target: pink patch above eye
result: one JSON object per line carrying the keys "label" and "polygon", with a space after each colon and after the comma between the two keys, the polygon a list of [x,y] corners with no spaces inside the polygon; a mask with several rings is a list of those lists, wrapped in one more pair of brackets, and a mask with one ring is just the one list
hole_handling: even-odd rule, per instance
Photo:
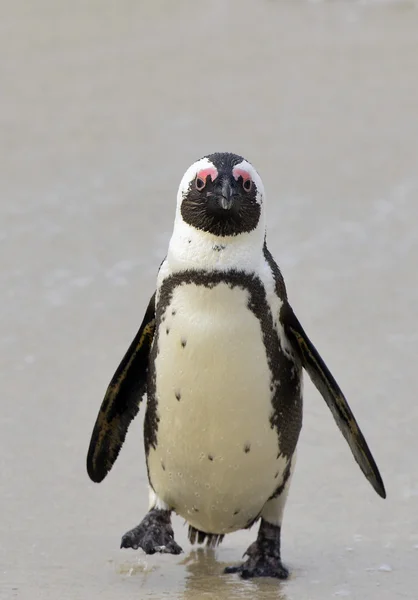
{"label": "pink patch above eye", "polygon": [[218,175],[218,172],[216,168],[212,167],[208,167],[199,171],[196,176],[197,178],[201,179],[205,182],[207,181],[206,180],[209,175],[211,176],[211,180],[214,181]]}
{"label": "pink patch above eye", "polygon": [[249,172],[243,169],[239,168],[234,168],[233,171],[233,175],[236,180],[238,180],[241,176],[244,182],[248,180],[252,181],[252,178]]}

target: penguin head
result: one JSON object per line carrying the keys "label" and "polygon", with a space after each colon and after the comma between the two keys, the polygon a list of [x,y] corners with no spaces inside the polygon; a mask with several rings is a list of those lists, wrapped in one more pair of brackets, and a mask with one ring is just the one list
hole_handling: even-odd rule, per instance
{"label": "penguin head", "polygon": [[264,189],[261,179],[254,167],[241,156],[230,153],[215,153],[206,156],[192,164],[183,176],[179,188],[177,200],[177,217],[193,229],[210,234],[217,237],[228,237],[251,233],[261,228],[264,237],[264,216],[263,211]]}

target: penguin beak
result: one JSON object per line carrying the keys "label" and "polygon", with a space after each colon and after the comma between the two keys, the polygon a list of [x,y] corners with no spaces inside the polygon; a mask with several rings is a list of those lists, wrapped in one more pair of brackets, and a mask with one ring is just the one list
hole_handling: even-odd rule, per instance
{"label": "penguin beak", "polygon": [[218,202],[221,208],[225,210],[229,210],[233,207],[232,189],[230,184],[228,181],[224,181],[222,185],[221,191],[221,195],[219,197]]}

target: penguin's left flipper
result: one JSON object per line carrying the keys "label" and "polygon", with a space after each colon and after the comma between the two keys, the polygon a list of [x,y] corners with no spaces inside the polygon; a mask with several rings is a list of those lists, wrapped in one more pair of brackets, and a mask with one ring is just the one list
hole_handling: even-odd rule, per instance
{"label": "penguin's left flipper", "polygon": [[349,406],[341,390],[316,349],[306,334],[289,304],[285,303],[281,310],[280,319],[287,337],[293,349],[301,361],[302,365],[308,373],[312,381],[325,400],[332,413],[337,424],[349,445],[354,457],[364,474],[375,490],[382,498],[386,498],[386,491],[380,473],[361,431]]}
{"label": "penguin's left flipper", "polygon": [[93,430],[87,457],[87,470],[90,478],[97,483],[103,480],[112,467],[124,442],[129,425],[139,411],[139,404],[146,390],[149,352],[151,347],[155,329],[155,293],[150,301],[141,326],[115,373],[108,387],[99,411],[97,419]]}

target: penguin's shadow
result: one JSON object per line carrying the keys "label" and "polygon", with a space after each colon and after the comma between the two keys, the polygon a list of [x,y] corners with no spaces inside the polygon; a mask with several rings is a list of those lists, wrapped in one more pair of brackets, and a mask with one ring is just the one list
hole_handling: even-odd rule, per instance
{"label": "penguin's shadow", "polygon": [[208,548],[199,548],[190,552],[180,563],[185,567],[186,572],[184,593],[180,596],[181,600],[194,600],[198,598],[226,600],[242,599],[255,600],[287,600],[287,596],[283,588],[283,583],[278,580],[267,578],[257,578],[249,580],[243,580],[238,575],[230,574],[224,574],[224,567],[231,565],[231,561],[224,561],[219,558],[221,551]]}

